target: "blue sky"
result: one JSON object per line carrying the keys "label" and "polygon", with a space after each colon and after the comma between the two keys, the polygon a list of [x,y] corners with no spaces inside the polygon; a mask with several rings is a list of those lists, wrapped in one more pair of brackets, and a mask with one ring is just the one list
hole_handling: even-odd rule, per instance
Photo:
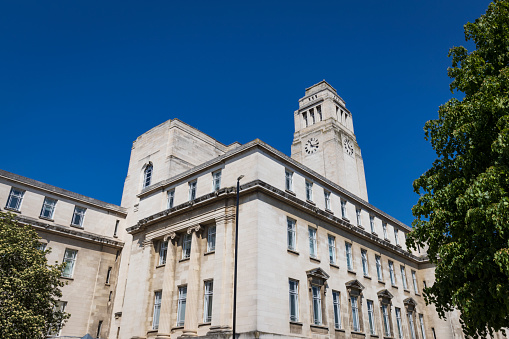
{"label": "blue sky", "polygon": [[5,1],[0,4],[0,136],[3,145],[0,168],[112,203],[119,204],[129,159],[131,144],[140,134],[171,118],[178,118],[226,144],[236,141],[245,143],[258,138],[289,155],[294,131],[293,113],[306,88],[324,79],[337,89],[353,116],[356,135],[363,154],[370,203],[409,225],[413,220],[411,209],[419,197],[412,191],[412,181],[430,167],[435,156],[430,144],[424,140],[423,125],[427,120],[436,118],[438,107],[452,97],[446,71],[450,64],[447,54],[449,47],[460,45],[472,48],[464,39],[463,25],[484,13],[489,3],[485,0],[426,1],[255,1]]}

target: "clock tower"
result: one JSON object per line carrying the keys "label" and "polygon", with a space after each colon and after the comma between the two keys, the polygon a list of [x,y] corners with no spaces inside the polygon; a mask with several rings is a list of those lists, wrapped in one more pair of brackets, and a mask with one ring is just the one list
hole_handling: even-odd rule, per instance
{"label": "clock tower", "polygon": [[351,112],[347,109],[344,101],[330,84],[324,80],[306,89],[305,96],[299,100],[299,109],[294,112],[295,128],[294,138],[291,149],[291,157],[366,201],[368,201],[363,161],[360,148],[355,137]]}

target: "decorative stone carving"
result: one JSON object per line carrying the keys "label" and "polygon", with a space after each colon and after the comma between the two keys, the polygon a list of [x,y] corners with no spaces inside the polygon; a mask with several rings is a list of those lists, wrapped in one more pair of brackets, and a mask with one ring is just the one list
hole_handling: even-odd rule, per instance
{"label": "decorative stone carving", "polygon": [[187,234],[191,234],[193,231],[197,233],[201,231],[202,230],[204,229],[199,225],[195,225],[197,226],[192,226],[187,229]]}

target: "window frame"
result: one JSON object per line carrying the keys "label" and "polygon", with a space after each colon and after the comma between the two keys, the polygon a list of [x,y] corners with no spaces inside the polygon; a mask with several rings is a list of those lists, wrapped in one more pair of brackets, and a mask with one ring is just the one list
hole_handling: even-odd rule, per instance
{"label": "window frame", "polygon": [[197,180],[193,180],[188,182],[189,190],[188,195],[189,201],[192,201],[196,199],[197,184]]}
{"label": "window frame", "polygon": [[310,226],[308,228],[309,247],[310,253],[310,257],[314,258],[318,258],[317,249],[318,249],[317,244],[317,229]]}
{"label": "window frame", "polygon": [[329,191],[324,190],[324,197],[325,209],[330,211],[331,209],[331,200],[330,195],[331,197],[331,192]]}
{"label": "window frame", "polygon": [[174,207],[175,191],[175,189],[172,189],[167,191],[167,209],[170,209]]}
{"label": "window frame", "polygon": [[287,249],[292,251],[296,251],[297,246],[296,245],[296,221],[290,218],[287,218]]}
{"label": "window frame", "polygon": [[416,272],[413,270],[411,270],[412,279],[413,283],[414,292],[415,294],[419,294],[419,291],[417,283]]}
{"label": "window frame", "polygon": [[391,324],[389,309],[390,305],[384,304],[381,305],[382,313],[382,322],[384,330],[384,336],[386,337],[390,337],[392,336],[390,323]]}
{"label": "window frame", "polygon": [[[71,221],[71,225],[77,227],[83,228],[84,227],[83,225],[85,216],[87,209],[87,208],[75,205],[74,212],[73,210],[73,215]],[[80,217],[79,218],[79,222],[78,223],[74,222],[76,221],[76,216]]]}
{"label": "window frame", "polygon": [[[21,207],[24,197],[26,190],[23,190],[15,187],[11,187],[11,188],[8,199],[6,204],[5,209],[20,212]],[[11,204],[13,198],[17,199],[15,206],[16,207],[12,207]]]}
{"label": "window frame", "polygon": [[356,208],[356,219],[357,225],[358,227],[362,227],[362,220],[361,216],[362,210],[361,208]]}
{"label": "window frame", "polygon": [[341,313],[340,292],[338,291],[333,290],[332,292],[333,298],[333,302],[334,322],[334,328],[337,329],[341,329]]}
{"label": "window frame", "polygon": [[162,291],[154,291],[154,303],[152,321],[152,329],[156,331],[159,327],[160,314],[162,301]]}
{"label": "window frame", "polygon": [[352,315],[352,330],[356,332],[361,332],[361,326],[359,310],[358,299],[361,296],[352,296],[351,294],[350,299]]}
{"label": "window frame", "polygon": [[177,322],[176,326],[180,327],[185,325],[185,313],[186,309],[187,293],[187,285],[181,285],[183,286],[178,286],[177,305]]}
{"label": "window frame", "polygon": [[207,253],[210,253],[215,251],[216,237],[216,225],[212,225],[207,228]]}
{"label": "window frame", "polygon": [[347,201],[342,199],[340,200],[341,210],[341,215],[343,219],[348,219],[347,216],[347,212],[346,205]]}
{"label": "window frame", "polygon": [[352,244],[348,242],[345,242],[345,248],[346,258],[347,270],[352,271],[354,271],[353,262],[353,257]]}
{"label": "window frame", "polygon": [[403,339],[403,332],[401,314],[401,309],[397,307],[395,307],[396,318],[396,322],[398,329],[398,339]]}
{"label": "window frame", "polygon": [[363,270],[363,274],[365,277],[369,277],[369,268],[367,250],[365,249],[361,249],[361,257]]}
{"label": "window frame", "polygon": [[316,325],[320,326],[323,324],[322,303],[321,286],[315,285],[311,285],[312,299],[312,310],[313,324]]}
{"label": "window frame", "polygon": [[375,234],[376,234],[375,229],[375,217],[371,215],[370,216],[370,228],[372,233]]}
{"label": "window frame", "polygon": [[161,240],[159,244],[159,266],[165,265],[166,263],[167,254],[168,250],[169,241],[167,241]]}
{"label": "window frame", "polygon": [[401,278],[404,290],[408,290],[408,286],[406,278],[406,272],[405,267],[404,265],[400,265]]}
{"label": "window frame", "polygon": [[306,196],[306,200],[312,202],[313,200],[313,182],[308,180],[305,181]]}
{"label": "window frame", "polygon": [[221,188],[221,184],[222,170],[217,170],[213,172],[212,173],[212,184],[213,192],[217,191]]}
{"label": "window frame", "polygon": [[110,266],[109,265],[107,273],[106,278],[105,284],[110,284],[112,269],[114,268]]}
{"label": "window frame", "polygon": [[[66,264],[63,271],[62,272],[62,277],[72,279],[73,277],[77,259],[77,256],[78,250],[77,250],[70,248],[66,248],[64,252],[64,256],[62,262]],[[71,265],[69,269],[67,269],[67,268],[69,264]],[[71,271],[67,274],[66,272],[67,270]],[[69,256],[68,253],[72,254],[73,252],[73,255]]]}
{"label": "window frame", "polygon": [[213,308],[212,310],[213,296],[213,280],[206,280],[208,281],[204,281],[204,314],[203,319],[204,323],[211,323],[212,318],[212,314]]}
{"label": "window frame", "polygon": [[153,172],[153,166],[150,162],[145,168],[144,171],[142,187],[143,189],[150,186],[152,178]]}
{"label": "window frame", "polygon": [[384,282],[383,281],[383,274],[382,259],[380,255],[375,255],[375,262],[377,270],[377,277],[378,281]]}
{"label": "window frame", "polygon": [[382,226],[383,234],[385,240],[390,240],[388,239],[387,226],[387,222],[382,222]]}
{"label": "window frame", "polygon": [[336,265],[337,264],[336,247],[336,240],[334,236],[330,234],[328,234],[328,242],[329,260],[330,264]]}
{"label": "window frame", "polygon": [[424,318],[423,314],[419,314],[418,316],[420,325],[421,333],[421,335],[422,339],[426,339],[425,329],[424,322]]}
{"label": "window frame", "polygon": [[[290,322],[298,322],[299,320],[299,281],[294,279],[289,278],[289,314]],[[293,310],[294,315],[293,313],[292,315],[292,299],[293,301],[295,306],[295,310]],[[292,283],[294,283],[294,287],[292,290]]]}
{"label": "window frame", "polygon": [[394,269],[394,265],[393,261],[389,260],[388,259],[388,263],[390,276],[391,285],[394,286],[396,286],[396,277]]}
{"label": "window frame", "polygon": [[374,313],[374,302],[371,300],[367,300],[367,304],[368,322],[371,336],[372,335],[376,335],[376,331]]}
{"label": "window frame", "polygon": [[[52,198],[46,197],[45,196],[41,210],[40,216],[41,218],[53,220],[56,204],[58,200]],[[44,214],[46,211],[50,211],[49,216],[44,215]],[[49,203],[50,201],[54,203],[53,204]]]}
{"label": "window frame", "polygon": [[187,233],[182,237],[182,259],[186,259],[190,258],[191,251],[192,235]]}
{"label": "window frame", "polygon": [[287,169],[285,169],[285,189],[289,191],[293,192],[293,176],[294,172]]}
{"label": "window frame", "polygon": [[395,226],[394,228],[395,244],[396,246],[400,246],[399,241],[399,231]]}

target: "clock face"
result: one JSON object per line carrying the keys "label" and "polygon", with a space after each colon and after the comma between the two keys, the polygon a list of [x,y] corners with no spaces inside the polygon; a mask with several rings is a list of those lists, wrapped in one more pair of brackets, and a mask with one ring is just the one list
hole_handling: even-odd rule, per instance
{"label": "clock face", "polygon": [[344,146],[345,152],[349,155],[353,155],[354,151],[354,147],[352,141],[349,139],[345,137],[344,142]]}
{"label": "clock face", "polygon": [[316,138],[312,138],[308,140],[305,145],[305,150],[307,154],[311,154],[316,152],[318,149],[319,145],[319,141]]}

